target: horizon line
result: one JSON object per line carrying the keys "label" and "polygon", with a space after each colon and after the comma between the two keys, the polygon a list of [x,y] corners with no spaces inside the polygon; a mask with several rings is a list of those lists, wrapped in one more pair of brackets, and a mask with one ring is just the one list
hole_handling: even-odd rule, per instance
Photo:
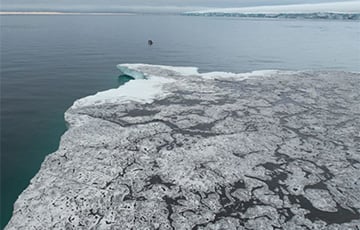
{"label": "horizon line", "polygon": [[63,11],[0,11],[0,15],[84,15],[82,14],[91,15],[122,15],[127,16],[134,15],[137,13],[131,12],[82,12],[76,11],[72,12],[68,11],[69,12]]}

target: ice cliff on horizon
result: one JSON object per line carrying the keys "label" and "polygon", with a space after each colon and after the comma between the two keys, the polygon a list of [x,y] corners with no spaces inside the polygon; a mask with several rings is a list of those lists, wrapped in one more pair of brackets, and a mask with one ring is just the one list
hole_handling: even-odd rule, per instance
{"label": "ice cliff on horizon", "polygon": [[233,17],[247,17],[264,18],[268,18],[313,19],[324,19],[347,20],[360,20],[360,1],[348,1],[346,2],[320,3],[304,4],[280,5],[260,6],[252,7],[230,8],[216,8],[197,11],[191,11],[183,13],[183,15],[196,16],[210,16]]}
{"label": "ice cliff on horizon", "polygon": [[199,74],[196,68],[141,65],[120,65],[143,74],[147,79],[131,81],[120,87],[78,100],[64,115],[70,127],[63,136],[58,150],[45,158],[40,170],[15,203],[13,215],[6,229],[221,229],[357,229],[360,224],[360,74],[344,72],[290,72],[272,71],[238,74],[218,72]]}

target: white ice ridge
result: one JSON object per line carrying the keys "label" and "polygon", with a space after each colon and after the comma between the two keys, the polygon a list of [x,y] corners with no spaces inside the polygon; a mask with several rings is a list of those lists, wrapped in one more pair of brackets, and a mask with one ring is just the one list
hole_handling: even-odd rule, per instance
{"label": "white ice ridge", "polygon": [[150,70],[150,68],[152,73],[160,71],[163,75],[163,71],[168,71],[168,77],[172,76],[171,72],[175,72],[178,75],[186,77],[193,76],[201,77],[205,79],[224,78],[234,78],[237,80],[243,80],[250,77],[261,76],[270,76],[274,74],[289,73],[293,73],[292,71],[276,70],[259,70],[243,73],[237,73],[216,71],[214,72],[200,73],[198,67],[170,66],[161,65],[139,64],[120,64],[116,67],[123,73],[136,79],[146,78],[149,73],[146,72]]}
{"label": "white ice ridge", "polygon": [[[263,70],[246,73],[214,72],[199,73],[197,67],[183,67],[159,65],[137,64],[120,64],[116,66],[121,72],[135,79],[135,81],[130,81],[123,85],[117,88],[99,92],[94,95],[88,96],[75,101],[71,108],[76,109],[89,106],[95,106],[105,104],[119,104],[133,101],[145,103],[150,103],[154,100],[167,96],[168,92],[164,89],[164,85],[175,82],[179,77],[201,77],[205,79],[228,78],[233,78],[237,80],[243,80],[250,77],[257,76],[269,76],[273,74],[279,74],[286,71],[270,70]],[[173,77],[175,72],[177,77]]]}
{"label": "white ice ridge", "polygon": [[233,8],[216,8],[198,11],[186,12],[187,13],[197,13],[201,14],[206,13],[216,13],[214,12],[223,13],[316,13],[320,12],[335,13],[360,13],[360,1],[345,1],[343,2],[322,3],[310,4],[300,4],[286,5],[264,6],[251,7]]}
{"label": "white ice ridge", "polygon": [[156,98],[161,96],[165,96],[167,94],[162,89],[162,85],[168,83],[173,82],[174,80],[161,77],[154,76],[148,79],[139,79],[135,81],[130,81],[116,89],[112,89],[96,93],[95,95],[88,96],[80,99],[74,102],[72,109],[76,109],[81,107],[94,106],[104,104],[118,104],[133,101],[146,103],[150,103]]}
{"label": "white ice ridge", "polygon": [[[117,65],[117,67],[121,72],[134,78],[137,79],[146,77],[147,74],[145,70],[148,68],[155,69],[153,68],[157,68],[160,70],[166,70],[175,72],[185,76],[193,75],[197,75],[199,74],[198,69],[197,67],[186,67],[174,66],[156,65],[144,64],[140,63],[137,63],[133,64],[121,64]],[[138,73],[143,73],[143,77],[140,77],[141,74]]]}

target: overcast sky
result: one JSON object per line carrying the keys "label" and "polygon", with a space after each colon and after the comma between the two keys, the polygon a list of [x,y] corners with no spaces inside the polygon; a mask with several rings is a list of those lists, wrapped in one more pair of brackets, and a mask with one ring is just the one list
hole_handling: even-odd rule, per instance
{"label": "overcast sky", "polygon": [[21,11],[28,10],[71,10],[76,11],[80,10],[101,11],[135,11],[139,12],[144,11],[168,11],[170,12],[202,9],[216,7],[244,7],[248,6],[271,5],[296,4],[307,3],[336,2],[340,0],[1,0],[1,10],[17,10]]}

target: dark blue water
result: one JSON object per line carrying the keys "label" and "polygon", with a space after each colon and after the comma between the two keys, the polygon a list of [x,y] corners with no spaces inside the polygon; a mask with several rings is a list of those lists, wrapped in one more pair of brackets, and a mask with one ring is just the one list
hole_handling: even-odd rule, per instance
{"label": "dark blue water", "polygon": [[[229,18],[214,18],[164,15],[106,16],[63,16],[1,16],[1,162],[1,228],[7,223],[11,215],[13,203],[38,170],[45,156],[57,149],[59,138],[66,129],[62,115],[75,99],[103,90],[116,87],[120,84],[115,65],[121,63],[143,63],[200,67],[200,71],[222,71],[243,72],[262,69],[289,69],[293,70],[318,69],[360,71],[360,26],[358,21],[265,20]],[[149,38],[155,42],[150,48],[147,44]]]}

